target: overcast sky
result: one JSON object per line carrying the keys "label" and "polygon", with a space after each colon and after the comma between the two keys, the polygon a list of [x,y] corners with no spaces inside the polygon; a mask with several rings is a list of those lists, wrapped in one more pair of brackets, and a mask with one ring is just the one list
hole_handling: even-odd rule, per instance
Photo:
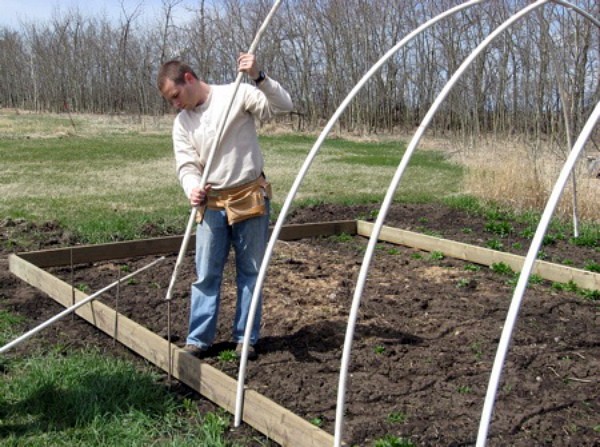
{"label": "overcast sky", "polygon": [[[0,0],[0,28],[6,26],[18,30],[23,22],[27,23],[36,22],[48,22],[57,12],[59,17],[70,11],[77,10],[86,18],[97,15],[106,16],[117,23],[122,13],[122,4],[128,13],[132,13],[139,4],[143,13],[140,17],[140,21],[150,20],[162,11],[162,0]],[[176,17],[181,17],[185,12],[186,5],[192,7],[198,5],[198,0],[182,0],[176,11]]]}

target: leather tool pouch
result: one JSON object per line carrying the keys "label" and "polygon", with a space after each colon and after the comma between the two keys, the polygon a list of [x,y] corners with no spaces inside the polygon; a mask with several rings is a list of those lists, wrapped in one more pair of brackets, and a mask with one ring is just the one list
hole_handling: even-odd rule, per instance
{"label": "leather tool pouch", "polygon": [[260,177],[259,179],[247,185],[240,187],[211,193],[208,198],[208,204],[198,209],[196,217],[196,222],[201,224],[206,206],[210,209],[225,209],[229,226],[251,218],[261,216],[266,214],[266,204],[265,199],[271,199],[272,195],[271,184],[264,179],[264,177]]}

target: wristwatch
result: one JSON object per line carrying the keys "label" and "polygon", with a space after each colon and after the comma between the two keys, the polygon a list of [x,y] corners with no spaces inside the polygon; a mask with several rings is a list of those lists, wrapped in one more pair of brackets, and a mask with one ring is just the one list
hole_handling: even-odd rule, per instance
{"label": "wristwatch", "polygon": [[259,71],[259,77],[253,80],[255,84],[256,85],[258,86],[261,82],[265,80],[266,76],[263,70]]}

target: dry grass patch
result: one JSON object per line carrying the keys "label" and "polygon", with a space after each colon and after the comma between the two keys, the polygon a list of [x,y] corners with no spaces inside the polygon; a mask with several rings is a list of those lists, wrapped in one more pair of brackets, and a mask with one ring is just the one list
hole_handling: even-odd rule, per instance
{"label": "dry grass patch", "polygon": [[[516,210],[524,211],[531,210],[543,210],[564,163],[566,156],[548,147],[534,147],[515,140],[489,140],[481,139],[472,147],[462,146],[462,150],[455,155],[461,163],[469,168],[465,176],[464,183],[465,192],[480,198],[507,205]],[[600,222],[600,180],[589,176],[584,155],[578,162],[575,169],[578,213],[579,218],[587,221]],[[555,214],[568,219],[573,213],[573,184],[571,179],[567,184]]]}

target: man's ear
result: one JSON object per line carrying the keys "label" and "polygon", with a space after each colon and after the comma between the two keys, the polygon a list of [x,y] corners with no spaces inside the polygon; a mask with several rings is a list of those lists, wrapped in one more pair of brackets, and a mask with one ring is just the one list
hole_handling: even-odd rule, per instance
{"label": "man's ear", "polygon": [[190,83],[194,81],[195,79],[191,72],[187,72],[185,73],[184,74],[184,79],[186,83]]}

